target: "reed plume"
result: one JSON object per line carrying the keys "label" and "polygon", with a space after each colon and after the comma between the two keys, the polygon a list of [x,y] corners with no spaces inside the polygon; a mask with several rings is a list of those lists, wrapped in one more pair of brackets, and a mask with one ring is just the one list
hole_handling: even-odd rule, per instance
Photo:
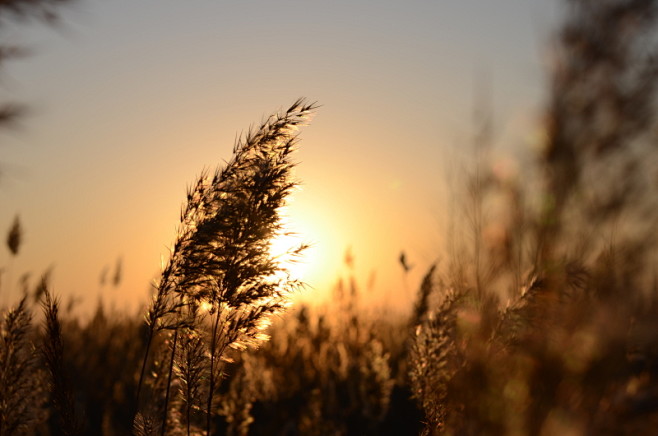
{"label": "reed plume", "polygon": [[[145,372],[149,350],[155,334],[164,329],[173,330],[173,351],[175,355],[179,331],[184,327],[193,327],[203,332],[209,358],[207,373],[206,428],[210,435],[215,394],[221,373],[221,361],[229,348],[241,349],[266,337],[263,333],[269,316],[285,308],[287,294],[302,284],[290,279],[285,266],[269,252],[270,242],[282,229],[280,210],[297,184],[292,177],[293,162],[291,156],[297,145],[296,129],[306,122],[316,107],[300,99],[284,112],[269,116],[256,131],[250,131],[236,143],[231,160],[210,175],[205,171],[188,191],[186,204],[182,211],[178,235],[156,288],[156,294],[146,317],[148,326],[147,351],[142,367],[138,389],[138,398]],[[208,312],[207,321],[189,316],[190,308],[199,306],[206,307]],[[302,253],[303,245],[290,251],[293,255]]]}
{"label": "reed plume", "polygon": [[42,284],[44,299],[42,305],[45,318],[44,324],[45,330],[45,335],[42,352],[45,364],[48,371],[53,406],[58,415],[59,426],[63,434],[67,436],[80,434],[80,428],[75,413],[75,402],[71,391],[69,382],[64,372],[62,330],[59,315],[59,301],[51,296],[47,286],[47,278],[43,278]]}
{"label": "reed plume", "polygon": [[434,434],[439,431],[444,430],[450,406],[448,401],[449,383],[460,365],[458,355],[457,338],[456,313],[463,294],[456,292],[450,292],[444,299],[438,309],[427,319],[421,324],[416,327],[416,337],[412,346],[411,355],[412,363],[410,373],[411,386],[415,397],[425,412],[426,418],[426,427],[425,434]]}
{"label": "reed plume", "polygon": [[36,353],[33,345],[29,338],[31,327],[31,316],[27,310],[25,297],[16,308],[8,311],[4,316],[4,321],[1,326],[0,334],[0,434],[6,435],[25,434],[30,432],[34,426],[42,417],[41,409],[42,403],[41,379],[36,362]]}

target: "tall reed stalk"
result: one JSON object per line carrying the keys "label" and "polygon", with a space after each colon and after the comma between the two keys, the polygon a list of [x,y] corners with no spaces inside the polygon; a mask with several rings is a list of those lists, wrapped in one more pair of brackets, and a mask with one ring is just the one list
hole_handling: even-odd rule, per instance
{"label": "tall reed stalk", "polygon": [[59,416],[58,423],[62,434],[69,436],[80,434],[80,428],[75,413],[75,401],[68,380],[64,371],[62,334],[62,330],[59,315],[59,301],[51,296],[47,286],[47,276],[42,279],[44,299],[42,305],[44,313],[44,324],[45,334],[42,352],[45,365],[49,375],[49,383],[51,388],[52,402],[55,410]]}
{"label": "tall reed stalk", "polygon": [[[176,339],[171,351],[175,357],[180,328],[186,327],[197,331],[204,338],[208,357],[205,411],[207,434],[211,433],[217,386],[222,372],[222,363],[228,348],[243,349],[247,345],[266,338],[262,331],[267,325],[269,316],[286,307],[288,293],[302,284],[290,279],[285,266],[269,250],[272,239],[281,231],[280,211],[297,185],[291,174],[295,164],[290,158],[297,145],[297,129],[306,122],[316,107],[300,99],[284,112],[270,116],[256,129],[237,141],[230,161],[210,174],[204,171],[188,192],[176,240],[157,286],[157,292],[146,317],[148,328],[146,351],[141,370],[137,394],[139,400],[149,356],[156,334],[163,330],[172,330]],[[208,320],[199,316],[189,317],[192,307],[195,311],[199,306],[207,309]],[[302,245],[291,250],[291,254],[298,255],[306,248]],[[161,431],[165,434],[166,420]],[[168,404],[165,400],[165,417]]]}

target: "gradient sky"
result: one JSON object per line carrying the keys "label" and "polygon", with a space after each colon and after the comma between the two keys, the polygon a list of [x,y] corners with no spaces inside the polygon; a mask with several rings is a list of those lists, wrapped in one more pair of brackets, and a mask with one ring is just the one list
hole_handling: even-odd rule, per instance
{"label": "gradient sky", "polygon": [[[441,188],[450,156],[469,148],[473,132],[473,112],[479,89],[486,89],[501,150],[528,149],[541,109],[549,41],[559,15],[558,2],[545,0],[281,1],[81,1],[62,12],[61,23],[54,28],[35,23],[4,27],[3,39],[29,48],[30,55],[9,63],[0,75],[1,97],[26,104],[30,111],[16,129],[1,132],[0,231],[4,232],[18,212],[25,229],[25,243],[14,261],[2,248],[0,262],[10,271],[4,278],[15,281],[27,270],[35,277],[54,264],[53,285],[59,295],[83,298],[83,307],[93,307],[99,298],[101,270],[123,258],[123,281],[119,289],[104,289],[102,299],[122,310],[147,301],[149,286],[172,242],[186,187],[200,171],[229,158],[235,136],[270,113],[304,96],[322,105],[312,124],[303,130],[297,175],[304,183],[290,207],[291,219],[306,239],[315,242],[306,279],[317,289],[328,289],[341,273],[345,249],[352,247],[356,274],[363,284],[375,270],[375,288],[389,296],[413,291],[423,269],[439,255],[445,202]],[[401,249],[406,251],[415,273],[405,279],[397,260]],[[0,294],[0,302],[8,302],[6,282]]]}

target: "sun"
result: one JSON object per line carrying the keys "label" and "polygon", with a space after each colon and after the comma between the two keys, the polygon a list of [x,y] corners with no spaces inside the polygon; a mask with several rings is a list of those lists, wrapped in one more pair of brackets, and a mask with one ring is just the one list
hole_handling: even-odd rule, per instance
{"label": "sun", "polygon": [[[283,268],[289,273],[291,279],[298,280],[304,282],[309,278],[309,274],[317,260],[318,254],[317,246],[307,232],[302,230],[301,225],[290,220],[285,220],[284,227],[272,240],[270,244],[270,254],[278,260]],[[305,247],[299,254],[293,254],[302,244]]]}
{"label": "sun", "polygon": [[[269,250],[270,255],[277,257],[281,264],[288,272],[291,279],[300,281],[307,285],[312,292],[307,295],[312,301],[320,296],[318,292],[334,280],[340,267],[341,254],[344,243],[339,227],[332,219],[321,202],[291,203],[281,211],[280,219],[281,229],[271,242]],[[298,256],[289,256],[290,252],[302,244],[308,247]]]}

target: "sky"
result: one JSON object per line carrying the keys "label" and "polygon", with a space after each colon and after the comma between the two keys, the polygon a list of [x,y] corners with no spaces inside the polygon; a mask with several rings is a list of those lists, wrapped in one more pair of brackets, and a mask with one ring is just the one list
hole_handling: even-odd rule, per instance
{"label": "sky", "polygon": [[[472,146],[474,109],[485,102],[493,117],[496,142],[502,156],[533,148],[533,131],[538,128],[550,58],[550,42],[561,12],[557,1],[539,0],[290,1],[177,1],[81,0],[64,9],[55,27],[36,22],[11,23],[0,29],[3,40],[23,46],[29,54],[7,64],[0,74],[1,100],[23,103],[29,111],[16,127],[0,132],[0,234],[18,214],[24,229],[24,242],[17,258],[0,249],[0,264],[4,269],[0,303],[6,304],[18,298],[15,283],[24,272],[32,272],[32,283],[51,266],[53,290],[65,300],[77,298],[80,312],[95,306],[98,301],[120,310],[132,310],[149,300],[150,288],[173,241],[186,188],[204,168],[213,168],[229,158],[235,138],[270,114],[302,96],[321,105],[311,124],[302,130],[296,177],[303,183],[287,210],[288,220],[303,240],[312,243],[303,277],[311,286],[308,299],[321,299],[340,276],[352,275],[392,301],[413,293],[424,270],[440,256],[446,211],[446,174]],[[117,288],[99,285],[102,271],[113,266],[121,258],[122,280]],[[397,259],[403,250],[414,268],[405,275]],[[344,267],[346,251],[355,259],[352,271]]]}

